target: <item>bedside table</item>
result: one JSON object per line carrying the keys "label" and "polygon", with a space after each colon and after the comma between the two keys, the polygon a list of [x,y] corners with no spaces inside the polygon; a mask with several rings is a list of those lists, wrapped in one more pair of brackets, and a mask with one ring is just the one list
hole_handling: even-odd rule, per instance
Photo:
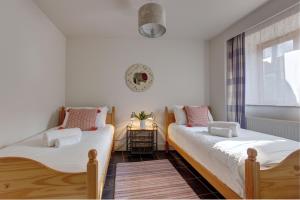
{"label": "bedside table", "polygon": [[157,124],[153,124],[152,127],[148,127],[145,129],[141,129],[138,127],[134,127],[130,125],[127,126],[126,139],[126,149],[129,154],[153,154],[157,151],[158,147],[157,148],[158,142],[157,143],[158,137],[157,139],[158,132],[158,128]]}

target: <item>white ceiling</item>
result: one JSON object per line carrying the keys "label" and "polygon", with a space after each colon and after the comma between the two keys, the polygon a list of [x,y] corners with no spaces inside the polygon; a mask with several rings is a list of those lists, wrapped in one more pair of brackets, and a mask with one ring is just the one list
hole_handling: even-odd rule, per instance
{"label": "white ceiling", "polygon": [[162,38],[184,38],[209,39],[215,36],[240,19],[245,16],[258,7],[267,2],[267,0],[34,0],[37,4],[61,31],[68,36],[91,36],[131,38],[140,37],[137,30],[137,13],[140,6],[148,2],[157,2],[163,5],[166,11],[167,25],[167,32]]}

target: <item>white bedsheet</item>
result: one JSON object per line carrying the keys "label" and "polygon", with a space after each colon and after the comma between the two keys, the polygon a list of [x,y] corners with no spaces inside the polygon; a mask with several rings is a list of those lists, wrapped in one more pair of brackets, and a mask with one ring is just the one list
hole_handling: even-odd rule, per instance
{"label": "white bedsheet", "polygon": [[271,163],[277,163],[281,161],[292,152],[300,148],[300,143],[298,142],[270,135],[243,129],[240,130],[239,137],[226,138],[210,135],[207,131],[207,127],[188,127],[181,125],[177,125],[174,123],[169,125],[169,138],[196,160],[209,170],[234,191],[242,197],[244,197],[244,162],[247,157],[247,149],[251,147],[257,149],[258,153],[257,159],[261,164],[262,166]]}
{"label": "white bedsheet", "polygon": [[99,175],[105,173],[105,168],[109,161],[110,149],[113,141],[114,127],[111,125],[106,125],[105,127],[101,128],[96,131],[84,131],[81,139],[80,143],[59,148],[48,147],[43,144],[42,141],[43,134],[42,133],[18,143],[4,148],[0,150],[0,157],[6,157],[10,156],[15,157],[22,157],[32,159],[37,161],[47,166],[48,167],[58,171],[74,173],[79,172],[86,172],[86,168],[88,160],[88,151],[92,149],[96,149],[98,153],[97,158],[99,162]]}

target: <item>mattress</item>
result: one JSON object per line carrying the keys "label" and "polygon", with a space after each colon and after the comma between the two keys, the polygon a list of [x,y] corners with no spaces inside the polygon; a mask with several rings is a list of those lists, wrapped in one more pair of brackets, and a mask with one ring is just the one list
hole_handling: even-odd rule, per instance
{"label": "mattress", "polygon": [[257,161],[263,166],[272,163],[279,163],[291,153],[299,149],[300,149],[300,143],[298,142],[283,138],[257,132],[243,129],[240,129],[238,137],[226,138],[215,136],[208,134],[207,127],[187,127],[183,125],[177,125],[173,123],[169,125],[168,134],[169,138],[174,142],[194,159],[201,164],[235,192],[242,197],[245,197],[244,190],[244,163],[247,156],[247,149],[251,147],[256,149],[258,153]]}
{"label": "mattress", "polygon": [[8,146],[0,150],[0,157],[22,157],[34,160],[40,162],[48,167],[58,171],[72,173],[82,172],[86,172],[87,169],[88,155],[89,150],[96,149],[98,153],[97,158],[99,162],[98,164],[99,168],[98,175],[104,175],[109,162],[110,155],[113,142],[114,127],[111,125],[106,125],[105,127],[101,128],[96,131],[84,131],[81,139],[80,143],[59,148],[48,147],[42,144],[42,133],[22,141],[13,145]]}

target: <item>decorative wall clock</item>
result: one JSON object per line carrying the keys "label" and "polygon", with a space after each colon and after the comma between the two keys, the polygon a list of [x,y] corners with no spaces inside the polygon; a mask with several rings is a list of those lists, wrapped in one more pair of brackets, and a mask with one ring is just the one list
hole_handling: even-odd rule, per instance
{"label": "decorative wall clock", "polygon": [[131,66],[130,66],[126,72],[126,78],[125,76],[127,86],[133,91],[136,92],[142,92],[146,90],[151,87],[152,84],[154,79],[152,70],[148,66],[141,64],[135,64]]}

